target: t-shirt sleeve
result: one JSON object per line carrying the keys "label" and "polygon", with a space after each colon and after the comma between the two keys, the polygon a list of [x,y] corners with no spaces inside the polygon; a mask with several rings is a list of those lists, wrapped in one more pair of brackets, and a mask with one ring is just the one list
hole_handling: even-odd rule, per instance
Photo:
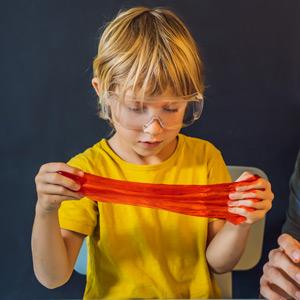
{"label": "t-shirt sleeve", "polygon": [[[208,184],[212,184],[227,183],[232,182],[232,180],[230,174],[222,156],[221,152],[213,146],[211,145],[210,153],[208,161]],[[216,218],[209,218],[208,222],[212,222],[218,220],[220,220]]]}
{"label": "t-shirt sleeve", "polygon": [[[87,235],[91,235],[98,221],[98,207],[96,202],[86,197],[78,200],[67,200],[63,201],[59,209],[58,213],[59,219],[59,223],[61,228],[73,231]],[[90,170],[88,160],[84,156],[84,154],[79,154],[68,161],[67,164],[71,166],[83,170],[81,171],[89,172]]]}

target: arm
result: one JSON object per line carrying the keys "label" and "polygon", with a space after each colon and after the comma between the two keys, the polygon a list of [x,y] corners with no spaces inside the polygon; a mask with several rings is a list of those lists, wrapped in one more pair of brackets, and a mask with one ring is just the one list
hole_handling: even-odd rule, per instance
{"label": "arm", "polygon": [[300,151],[299,151],[295,166],[295,168],[290,180],[290,189],[289,204],[288,208],[286,221],[284,225],[283,224],[282,232],[290,234],[292,236],[299,241],[300,241]]}
{"label": "arm", "polygon": [[74,181],[56,173],[59,170],[81,175],[79,171],[65,164],[59,163],[51,163],[42,166],[36,177],[36,184],[38,200],[36,206],[36,213],[32,233],[32,252],[34,272],[38,280],[45,286],[49,288],[55,288],[67,282],[70,277],[84,237],[84,235],[69,231],[60,229],[58,218],[58,209],[62,201],[66,199],[78,199],[83,198],[81,194],[74,192],[80,188]]}
{"label": "arm", "polygon": [[267,299],[273,300],[288,299],[292,298],[295,299],[300,299],[300,243],[287,234],[282,234],[278,240],[279,248],[270,251],[269,256],[269,261],[264,265],[263,272],[260,282],[260,294]]}
{"label": "arm", "polygon": [[215,221],[210,223],[209,222],[208,235],[209,239],[208,240],[209,244],[206,252],[206,256],[208,263],[212,269],[216,273],[224,273],[232,270],[239,260],[243,253],[244,249],[246,245],[248,235],[250,228],[249,224],[234,225],[229,222],[219,221]]}
{"label": "arm", "polygon": [[[209,224],[208,231],[208,245],[206,255],[208,263],[215,273],[222,273],[231,271],[238,262],[242,255],[245,248],[250,228],[252,224],[263,218],[270,208],[274,196],[272,192],[270,183],[264,179],[260,178],[248,186],[237,187],[237,191],[229,195],[231,200],[228,204],[230,206],[229,211],[246,217],[246,221],[239,225],[234,225],[228,222],[215,221]],[[237,181],[241,181],[252,175],[246,172],[241,175]],[[250,212],[238,206],[245,206],[255,208],[255,211]],[[259,201],[255,202],[248,199],[255,199]]]}
{"label": "arm", "polygon": [[278,239],[279,248],[270,251],[269,256],[269,261],[264,265],[263,272],[260,282],[260,289],[261,295],[269,299],[282,299],[282,297],[289,298],[291,297],[299,299],[300,297],[299,291],[300,289],[300,211],[300,150],[295,164],[295,168],[290,180],[290,189],[289,206],[287,214],[287,218],[282,230],[284,232],[290,234],[282,234]]}

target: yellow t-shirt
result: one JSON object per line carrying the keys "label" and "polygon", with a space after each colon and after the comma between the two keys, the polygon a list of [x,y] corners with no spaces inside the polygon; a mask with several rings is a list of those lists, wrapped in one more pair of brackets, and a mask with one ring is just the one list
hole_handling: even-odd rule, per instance
{"label": "yellow t-shirt", "polygon": [[[59,210],[60,227],[88,235],[88,253],[87,278],[84,299],[108,298],[112,299],[129,298],[214,298],[219,297],[219,292],[210,273],[205,256],[208,222],[214,220],[209,218],[188,216],[162,210],[117,204],[95,202],[87,198],[79,200],[64,201]],[[230,182],[230,177],[220,152],[209,142],[179,134],[177,147],[172,156],[160,164],[152,165],[136,165],[125,161],[115,154],[104,139],[82,153],[72,158],[67,164],[81,169],[86,172],[115,179],[138,182],[172,184],[208,184]]]}

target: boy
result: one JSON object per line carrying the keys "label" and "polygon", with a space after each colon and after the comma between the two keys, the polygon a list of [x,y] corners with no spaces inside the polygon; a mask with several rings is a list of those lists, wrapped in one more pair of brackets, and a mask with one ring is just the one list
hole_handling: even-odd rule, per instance
{"label": "boy", "polygon": [[[92,83],[99,97],[100,117],[108,120],[114,129],[114,134],[109,140],[103,139],[87,150],[71,159],[68,163],[50,163],[42,166],[36,178],[38,199],[32,238],[32,249],[35,274],[42,284],[50,288],[62,285],[70,278],[83,238],[88,235],[88,249],[87,282],[84,299],[107,298],[214,298],[220,296],[210,271],[221,273],[230,271],[238,261],[243,251],[251,224],[262,218],[271,207],[273,196],[269,183],[262,178],[232,194],[229,211],[246,217],[246,222],[237,226],[219,219],[192,217],[155,209],[96,202],[77,193],[81,186],[56,172],[65,171],[82,176],[82,171],[110,178],[136,182],[172,184],[209,184],[230,182],[230,177],[220,152],[209,142],[180,134],[180,129],[191,124],[199,118],[202,110],[204,86],[201,60],[194,40],[181,20],[168,9],[137,7],[120,13],[106,28],[100,40],[98,52],[93,64],[94,76]],[[237,206],[248,206],[257,209],[251,213]],[[239,180],[246,179],[250,174],[243,174]],[[258,202],[254,203],[248,198],[258,198]]]}

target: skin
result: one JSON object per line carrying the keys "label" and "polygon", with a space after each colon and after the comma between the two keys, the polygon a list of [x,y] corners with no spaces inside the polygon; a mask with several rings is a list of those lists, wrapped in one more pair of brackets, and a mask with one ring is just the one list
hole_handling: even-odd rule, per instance
{"label": "skin", "polygon": [[279,247],[270,251],[268,262],[264,265],[263,272],[260,282],[260,292],[262,296],[270,300],[293,299],[300,299],[300,243],[290,235],[286,234],[282,234],[278,239]]}
{"label": "skin", "polygon": [[72,273],[84,236],[84,235],[71,231],[60,229],[58,219],[58,209],[62,201],[67,199],[72,200],[79,199],[84,196],[75,191],[80,188],[78,184],[64,176],[56,173],[59,169],[82,177],[82,172],[63,163],[49,163],[42,166],[35,178],[37,194],[37,198],[35,218],[32,233],[32,246],[33,266],[35,274],[40,283],[50,289],[55,288],[62,285],[68,281]]}
{"label": "skin", "polygon": [[[58,209],[62,201],[82,198],[83,196],[76,192],[80,187],[73,181],[55,172],[60,171],[66,171],[81,176],[80,170],[71,167],[63,163],[49,163],[42,166],[35,178],[37,194],[36,212],[32,234],[32,248],[34,272],[39,281],[48,288],[55,288],[67,282],[71,275],[83,240],[85,236],[68,230],[60,229],[58,219]],[[209,223],[206,255],[209,266],[214,272],[221,273],[229,271],[235,266],[242,254],[246,243],[251,224],[261,219],[271,207],[273,195],[269,181],[260,179],[248,186],[241,187],[231,195],[230,211],[245,216],[247,220],[239,226],[220,220]],[[154,121],[143,131],[129,130],[115,124],[116,134],[108,141],[110,146],[120,157],[129,162],[137,164],[157,164],[169,158],[175,150],[177,145],[177,135],[181,129],[165,130],[158,121]],[[237,204],[257,208],[257,211],[250,213],[241,208],[236,208]],[[145,145],[143,141],[162,141],[158,146],[149,148]],[[98,94],[98,81],[94,78],[91,82]],[[243,180],[252,175],[244,172],[238,180]],[[261,200],[256,203],[246,200],[250,197]],[[249,193],[254,188],[254,192]]]}

